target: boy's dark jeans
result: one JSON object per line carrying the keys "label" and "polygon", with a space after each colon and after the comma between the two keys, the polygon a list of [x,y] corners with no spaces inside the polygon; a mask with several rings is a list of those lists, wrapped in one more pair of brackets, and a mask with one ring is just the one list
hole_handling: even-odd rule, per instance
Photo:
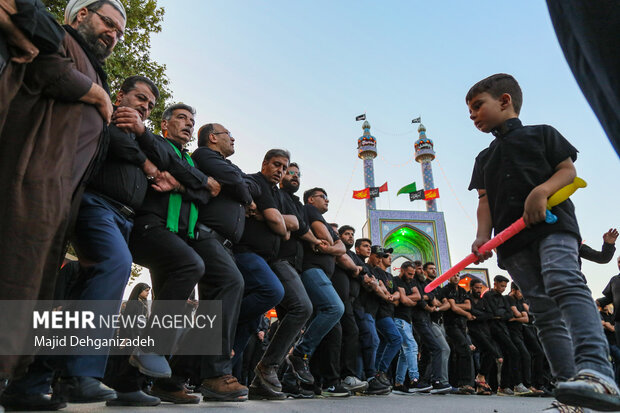
{"label": "boy's dark jeans", "polygon": [[569,233],[558,232],[551,234],[521,251],[503,260],[503,264],[521,289],[524,296],[530,303],[530,311],[534,316],[540,339],[550,364],[553,375],[561,380],[565,380],[573,376],[582,369],[592,369],[608,377],[613,382],[614,373],[609,358],[609,350],[600,322],[600,318],[595,304],[578,263],[578,242],[576,237]]}

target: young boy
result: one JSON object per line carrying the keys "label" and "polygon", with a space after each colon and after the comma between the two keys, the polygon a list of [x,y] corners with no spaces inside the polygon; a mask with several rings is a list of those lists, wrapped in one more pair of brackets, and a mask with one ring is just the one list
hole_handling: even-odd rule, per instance
{"label": "young boy", "polygon": [[521,288],[524,296],[529,300],[542,343],[554,374],[557,379],[556,398],[563,403],[554,402],[551,409],[561,412],[582,411],[569,406],[582,406],[605,411],[620,410],[620,394],[613,378],[614,373],[608,358],[608,350],[595,305],[578,263],[578,249],[581,240],[572,202],[569,199],[551,210],[559,218],[556,224],[543,224],[547,199],[559,189],[572,182],[577,173],[573,164],[578,152],[558,131],[547,125],[523,126],[518,118],[522,102],[522,92],[516,80],[508,74],[495,74],[475,84],[467,93],[466,100],[474,125],[484,133],[492,132],[496,139],[477,156],[469,189],[478,189],[479,203],[477,212],[478,228],[472,250],[482,261],[490,257],[492,253],[481,254],[477,249],[491,238],[491,231],[498,233],[522,216],[528,228],[498,247],[498,265],[508,271]]}

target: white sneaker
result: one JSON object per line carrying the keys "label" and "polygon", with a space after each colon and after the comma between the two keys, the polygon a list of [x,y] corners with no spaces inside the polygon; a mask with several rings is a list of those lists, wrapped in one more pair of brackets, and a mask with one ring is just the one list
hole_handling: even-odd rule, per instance
{"label": "white sneaker", "polygon": [[347,376],[342,382],[343,387],[350,391],[351,392],[363,391],[367,389],[368,387],[368,383],[367,381],[363,381],[358,378],[354,376]]}

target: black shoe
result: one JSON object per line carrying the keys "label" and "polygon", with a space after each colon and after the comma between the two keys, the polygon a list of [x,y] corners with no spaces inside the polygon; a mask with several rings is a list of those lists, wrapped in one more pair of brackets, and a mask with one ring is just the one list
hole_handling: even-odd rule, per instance
{"label": "black shoe", "polygon": [[379,371],[376,375],[375,377],[383,384],[387,386],[391,386],[391,384],[390,380],[385,372],[383,372]]}
{"label": "black shoe", "polygon": [[129,359],[129,364],[138,369],[143,374],[150,377],[161,378],[170,378],[172,373],[168,361],[164,356],[153,353],[146,353],[137,348],[136,348]]}
{"label": "black shoe", "polygon": [[281,392],[282,388],[282,385],[279,380],[277,374],[279,365],[275,365],[263,366],[262,362],[259,362],[254,369],[255,377],[259,379],[262,385],[272,392]]}
{"label": "black shoe", "polygon": [[314,378],[309,370],[308,363],[308,359],[305,354],[303,357],[293,354],[288,355],[285,359],[298,380],[302,383],[307,384],[314,384]]}
{"label": "black shoe", "polygon": [[423,383],[416,379],[411,382],[409,388],[408,388],[410,393],[427,392],[431,391],[433,388],[433,386],[427,383]]}
{"label": "black shoe", "polygon": [[447,394],[451,393],[453,389],[451,385],[447,383],[442,383],[438,381],[437,381],[433,383],[432,388],[430,391],[431,394]]}
{"label": "black shoe", "polygon": [[61,400],[53,400],[49,395],[41,393],[29,394],[9,394],[3,393],[0,397],[0,402],[6,409],[6,411],[55,411],[66,407],[67,406],[65,402]]}
{"label": "black shoe", "polygon": [[341,383],[338,383],[338,384],[330,386],[326,388],[322,389],[321,394],[322,396],[327,397],[349,397],[352,393],[344,387]]}
{"label": "black shoe", "polygon": [[131,406],[135,407],[156,406],[160,404],[161,400],[157,397],[147,394],[140,390],[133,392],[117,392],[117,399],[107,401],[105,406]]}
{"label": "black shoe", "polygon": [[382,383],[376,378],[371,378],[368,382],[368,387],[364,393],[370,395],[388,395],[391,391],[391,386],[387,386]]}
{"label": "black shoe", "polygon": [[402,384],[395,384],[395,386],[393,388],[393,393],[398,394],[406,395],[410,395],[412,393],[410,393],[408,388]]}
{"label": "black shoe", "polygon": [[115,391],[102,383],[100,380],[92,377],[67,377],[60,378],[54,387],[54,399],[62,400],[67,402],[76,403],[91,403],[111,400],[116,399],[117,396]]}
{"label": "black shoe", "polygon": [[291,397],[297,399],[307,399],[314,398],[315,394],[314,391],[303,388],[296,380],[293,385],[293,383],[287,381],[283,381],[282,384],[283,386],[282,391],[287,397]]}
{"label": "black shoe", "polygon": [[249,387],[249,391],[248,396],[249,400],[284,400],[287,396],[282,392],[276,392],[269,389],[265,386],[261,384],[263,383],[255,379]]}

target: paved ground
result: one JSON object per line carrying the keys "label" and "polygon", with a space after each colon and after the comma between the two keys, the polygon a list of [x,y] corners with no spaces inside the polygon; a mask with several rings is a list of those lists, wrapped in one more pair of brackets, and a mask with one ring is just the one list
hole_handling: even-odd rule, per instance
{"label": "paved ground", "polygon": [[327,413],[331,412],[344,413],[352,412],[359,413],[370,413],[389,412],[394,413],[417,412],[444,413],[496,413],[539,412],[548,407],[553,399],[549,398],[528,398],[489,396],[435,395],[418,395],[404,396],[392,394],[388,396],[360,396],[343,399],[327,399],[297,400],[289,399],[282,401],[250,401],[239,403],[208,403],[202,402],[198,405],[174,405],[167,403],[151,408],[138,408],[106,407],[103,403],[91,404],[70,404],[63,412],[77,412],[81,413],[104,412],[110,413],[121,412],[142,412],[159,411],[163,413],[170,413],[200,411],[206,408],[210,412],[241,413],[290,413]]}

